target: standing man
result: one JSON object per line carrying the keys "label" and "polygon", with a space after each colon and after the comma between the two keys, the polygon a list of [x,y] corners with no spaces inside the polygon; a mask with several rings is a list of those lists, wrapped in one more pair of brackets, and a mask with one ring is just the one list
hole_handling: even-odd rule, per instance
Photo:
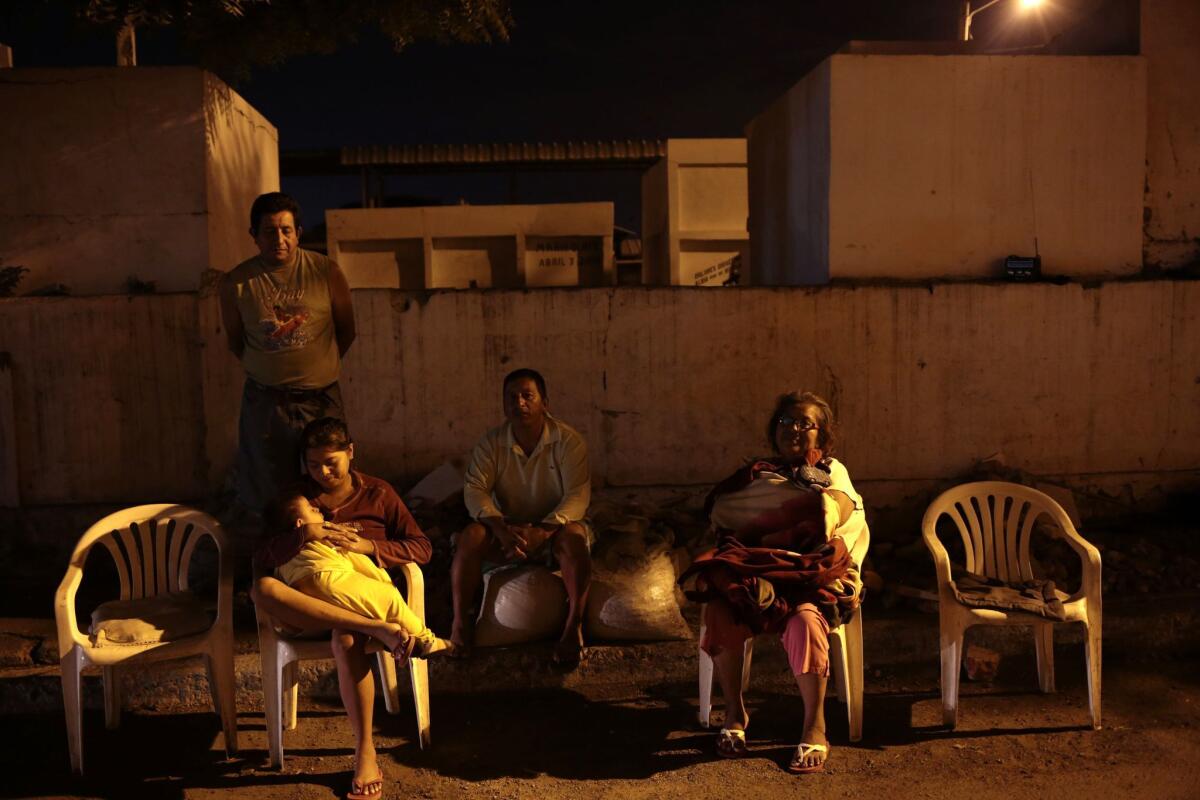
{"label": "standing man", "polygon": [[549,414],[545,380],[533,369],[517,369],[505,377],[502,386],[505,423],[489,431],[474,448],[465,475],[464,500],[473,522],[457,535],[451,575],[454,612],[451,640],[463,649],[472,645],[474,608],[481,581],[483,560],[496,564],[530,561],[559,564],[569,600],[567,622],[554,651],[554,662],[571,669],[579,664],[583,649],[582,620],[591,578],[590,530],[584,518],[590,502],[590,477],[586,444],[578,432]]}
{"label": "standing man", "polygon": [[260,513],[281,487],[298,479],[300,474],[299,435],[308,422],[326,416],[345,418],[338,382],[341,360],[355,338],[355,322],[348,283],[336,263],[321,254],[299,248],[301,209],[294,199],[278,191],[259,196],[251,207],[249,232],[260,253],[224,274],[220,287],[221,312],[230,350],[240,359],[246,372],[239,426],[239,448],[236,472],[238,500],[249,509]]}

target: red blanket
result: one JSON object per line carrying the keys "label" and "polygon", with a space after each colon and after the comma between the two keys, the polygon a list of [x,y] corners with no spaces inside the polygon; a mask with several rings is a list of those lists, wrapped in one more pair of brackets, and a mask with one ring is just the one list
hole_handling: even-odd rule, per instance
{"label": "red blanket", "polygon": [[685,594],[699,603],[722,597],[733,607],[737,619],[756,633],[779,630],[797,605],[813,602],[833,628],[848,620],[861,601],[861,580],[842,539],[830,536],[837,519],[827,514],[824,492],[789,479],[785,466],[759,461],[739,471],[712,490],[707,505],[718,534],[716,551],[701,557],[680,576],[680,584],[695,574],[695,586]]}

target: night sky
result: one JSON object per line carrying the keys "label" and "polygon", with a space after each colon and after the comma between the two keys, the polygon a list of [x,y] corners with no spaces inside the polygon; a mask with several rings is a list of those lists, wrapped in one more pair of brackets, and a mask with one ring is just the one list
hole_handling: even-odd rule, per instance
{"label": "night sky", "polygon": [[[359,144],[441,143],[585,139],[741,136],[746,122],[847,40],[954,40],[957,3],[953,0],[763,1],[759,2],[586,0],[530,2],[513,3],[515,25],[509,43],[443,46],[419,43],[397,55],[383,36],[369,32],[334,55],[297,58],[275,69],[257,71],[234,87],[278,127],[282,152]],[[618,225],[639,229],[639,173],[615,171],[502,174],[405,175],[388,177],[389,204],[534,202],[616,200]],[[80,24],[43,3],[19,3],[0,10],[0,41],[13,47],[16,67],[114,64],[111,34]],[[975,18],[974,31],[980,45],[996,48],[1043,43],[1105,0],[1057,0],[1056,6],[1017,18],[1014,0],[1006,0]],[[300,198],[312,229],[324,209],[359,203],[359,178],[283,175],[283,188]],[[169,32],[147,28],[138,32],[139,65],[189,63]]]}

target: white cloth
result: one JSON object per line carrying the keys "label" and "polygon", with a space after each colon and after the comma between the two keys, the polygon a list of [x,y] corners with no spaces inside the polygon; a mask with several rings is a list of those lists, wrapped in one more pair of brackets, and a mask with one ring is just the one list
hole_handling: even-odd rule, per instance
{"label": "white cloth", "polygon": [[[739,491],[721,496],[712,509],[711,520],[715,526],[736,531],[744,527],[761,514],[778,508],[787,502],[788,494],[810,491],[796,485],[785,476],[772,472],[761,472],[754,481]],[[840,513],[836,500],[826,492],[823,498],[823,506],[826,522],[826,537],[840,536],[856,565],[861,565],[869,544],[869,530],[866,524],[862,498],[854,488],[845,465],[836,459],[830,459],[831,484],[828,489],[843,492],[854,503],[854,509],[846,522],[839,525]]]}

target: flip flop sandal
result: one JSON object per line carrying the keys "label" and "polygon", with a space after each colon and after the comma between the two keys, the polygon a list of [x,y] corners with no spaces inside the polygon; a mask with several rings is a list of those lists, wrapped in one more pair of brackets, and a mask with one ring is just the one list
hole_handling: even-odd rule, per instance
{"label": "flip flop sandal", "polygon": [[[346,800],[380,800],[383,796],[382,790],[384,779],[381,773],[378,778],[367,781],[361,781],[357,779],[352,779],[350,791],[346,795]],[[376,788],[373,793],[369,790]]]}
{"label": "flip flop sandal", "polygon": [[413,636],[408,636],[403,640],[390,652],[398,665],[403,666],[407,664],[417,645],[417,639]]}
{"label": "flip flop sandal", "polygon": [[450,640],[438,638],[430,629],[426,628],[424,632],[414,637],[415,643],[413,650],[409,655],[418,658],[426,658],[443,655],[454,657],[457,646]]}
{"label": "flip flop sandal", "polygon": [[718,734],[716,748],[718,756],[725,758],[742,758],[749,754],[746,742],[745,731],[736,729],[722,728]]}
{"label": "flip flop sandal", "polygon": [[[829,749],[827,745],[819,744],[810,744],[801,742],[798,746],[787,768],[788,772],[794,774],[810,774],[824,771]],[[805,761],[812,753],[826,753],[826,758],[816,765],[805,765]]]}

